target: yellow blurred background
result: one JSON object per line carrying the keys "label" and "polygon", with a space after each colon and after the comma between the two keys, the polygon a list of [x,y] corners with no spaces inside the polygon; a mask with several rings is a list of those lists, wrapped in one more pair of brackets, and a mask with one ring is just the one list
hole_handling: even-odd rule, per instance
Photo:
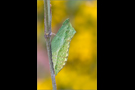
{"label": "yellow blurred background", "polygon": [[[91,0],[51,0],[50,2],[52,6],[51,8],[52,12],[52,31],[53,33],[57,33],[63,22],[64,21],[68,18],[69,18],[72,25],[76,31],[76,33],[72,39],[70,45],[69,52],[69,56],[66,64],[62,70],[58,73],[56,77],[55,76],[56,80],[57,89],[97,89],[97,1],[95,0],[91,1]],[[51,79],[49,63],[47,54],[46,49],[46,47],[44,35],[44,5],[43,0],[37,0],[37,88],[38,90],[43,89],[52,89],[52,83]]]}

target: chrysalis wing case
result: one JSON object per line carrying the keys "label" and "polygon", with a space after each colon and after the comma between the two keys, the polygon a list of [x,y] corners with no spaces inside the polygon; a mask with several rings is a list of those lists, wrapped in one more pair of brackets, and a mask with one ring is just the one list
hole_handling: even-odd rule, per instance
{"label": "chrysalis wing case", "polygon": [[58,31],[54,38],[53,39],[51,43],[52,53],[52,57],[53,65],[55,73],[56,76],[58,73],[64,66],[65,65],[68,58],[70,43],[70,42],[72,38],[76,32],[72,26],[69,19],[66,19],[59,30]]}

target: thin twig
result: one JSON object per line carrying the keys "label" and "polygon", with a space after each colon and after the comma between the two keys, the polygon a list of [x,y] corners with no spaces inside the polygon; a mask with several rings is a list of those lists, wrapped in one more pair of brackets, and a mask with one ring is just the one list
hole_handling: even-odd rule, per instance
{"label": "thin twig", "polygon": [[44,24],[45,30],[44,31],[44,35],[46,42],[47,49],[49,61],[50,67],[51,76],[52,82],[53,90],[57,90],[56,87],[55,75],[53,65],[52,58],[51,43],[51,13],[50,4],[50,0],[44,0]]}

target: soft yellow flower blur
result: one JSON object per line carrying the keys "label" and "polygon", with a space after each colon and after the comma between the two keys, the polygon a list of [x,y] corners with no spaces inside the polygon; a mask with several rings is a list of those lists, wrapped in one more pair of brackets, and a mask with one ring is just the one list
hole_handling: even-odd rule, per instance
{"label": "soft yellow flower blur", "polygon": [[[74,0],[51,0],[51,2],[52,8],[51,6],[52,14],[52,32],[56,34],[65,19],[69,18],[72,25],[76,31],[76,33],[72,39],[70,44],[68,61],[67,62],[63,69],[58,73],[56,77],[56,81],[57,89],[97,89],[97,1],[84,0],[78,0],[80,1]],[[44,35],[44,8],[43,4],[44,5],[42,0],[38,0],[37,3],[37,52],[37,73],[37,89],[52,89],[52,83],[51,79],[49,63],[46,50],[46,47]],[[54,35],[52,38],[53,39]]]}

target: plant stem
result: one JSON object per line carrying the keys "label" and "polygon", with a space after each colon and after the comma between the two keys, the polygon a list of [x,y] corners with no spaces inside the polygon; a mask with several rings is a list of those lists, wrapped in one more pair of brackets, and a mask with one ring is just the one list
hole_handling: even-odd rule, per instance
{"label": "plant stem", "polygon": [[44,35],[46,42],[47,49],[49,61],[50,67],[51,76],[52,82],[53,90],[58,90],[56,88],[56,84],[54,71],[52,59],[51,43],[51,13],[50,4],[50,0],[44,0],[44,24],[45,30],[44,31]]}

